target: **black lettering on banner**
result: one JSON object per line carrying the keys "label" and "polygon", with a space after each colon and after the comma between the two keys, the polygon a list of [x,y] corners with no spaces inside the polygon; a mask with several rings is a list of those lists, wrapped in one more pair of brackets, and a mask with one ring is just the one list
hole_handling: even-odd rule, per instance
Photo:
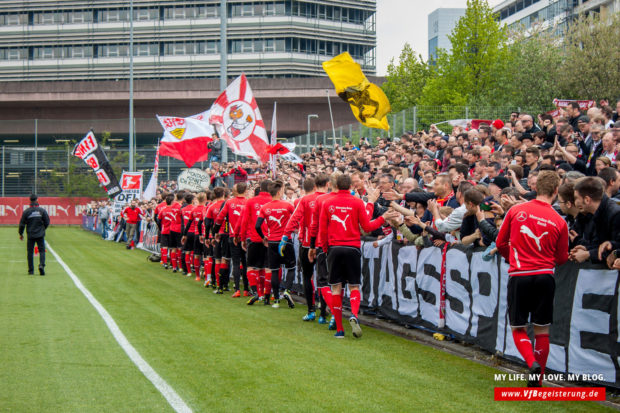
{"label": "black lettering on banner", "polygon": [[397,293],[397,280],[395,267],[397,267],[398,251],[399,246],[394,243],[390,243],[381,247],[381,277],[379,285],[379,305],[382,314],[391,318],[395,318],[398,317],[398,302],[396,297]]}
{"label": "black lettering on banner", "polygon": [[439,321],[439,305],[440,283],[440,274],[442,255],[441,249],[433,247],[423,249],[419,252],[418,259],[416,285],[416,289],[419,299],[420,316],[424,326],[437,326]]}
{"label": "black lettering on banner", "polygon": [[396,275],[398,299],[398,312],[401,318],[405,323],[412,324],[419,320],[419,299],[416,290],[417,264],[417,249],[411,245],[406,247],[400,247],[397,254],[398,260]]}
{"label": "black lettering on banner", "polygon": [[[604,384],[620,388],[620,371],[617,360],[620,355],[618,308],[620,304],[618,298],[620,280],[618,272],[568,263],[555,269],[556,291],[554,303],[554,320],[550,331],[551,347],[547,367],[547,372],[557,372],[587,374],[604,374]],[[467,342],[474,343],[491,352],[500,352],[504,357],[523,363],[513,341],[507,315],[507,302],[508,264],[498,256],[489,261],[482,260],[483,250],[467,250],[457,246],[448,249],[446,286],[447,290],[446,331],[455,333]],[[381,294],[381,313],[398,323],[424,326],[438,331],[441,255],[440,248],[433,247],[417,250],[412,247],[393,246],[374,249],[369,241],[362,244],[362,303],[377,303],[377,291]]]}
{"label": "black lettering on banner", "polygon": [[450,248],[446,254],[446,326],[452,331],[461,337],[465,336],[470,331],[471,297],[471,286],[469,280],[469,262],[467,254],[459,248]]}
{"label": "black lettering on banner", "polygon": [[[604,271],[587,268],[581,268],[578,273],[572,306],[572,316],[570,326],[570,339],[568,349],[568,359],[567,368],[570,373],[587,374],[602,374],[606,381],[612,381],[617,380],[617,361],[613,360],[617,342],[611,338],[613,320],[611,316],[613,300],[609,300],[608,293],[613,292],[616,297],[618,290],[614,290],[618,284],[618,271]],[[603,309],[601,303],[593,305],[593,299],[597,300],[596,295],[608,305]]]}
{"label": "black lettering on banner", "polygon": [[373,247],[372,242],[362,242],[362,278],[361,280],[362,308],[376,310],[378,307],[378,294],[381,275],[381,249]]}
{"label": "black lettering on banner", "polygon": [[498,324],[499,288],[499,272],[497,260],[486,261],[482,259],[484,253],[480,252],[473,252],[470,256],[470,274],[472,305],[471,308],[470,329],[468,334],[476,338],[476,341],[481,347],[495,349],[497,344]]}
{"label": "black lettering on banner", "polygon": [[[426,290],[420,288],[419,292],[425,302],[433,305],[437,305],[438,300],[437,296],[434,292]],[[424,264],[424,274],[431,277],[435,279],[439,282],[440,280],[440,274],[437,270],[435,266],[431,264]]]}

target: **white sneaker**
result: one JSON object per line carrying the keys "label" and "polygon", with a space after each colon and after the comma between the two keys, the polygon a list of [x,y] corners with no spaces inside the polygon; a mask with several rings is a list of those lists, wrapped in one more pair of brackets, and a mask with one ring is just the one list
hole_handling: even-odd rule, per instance
{"label": "white sneaker", "polygon": [[349,320],[349,322],[352,328],[352,333],[355,338],[360,338],[362,335],[362,331],[358,320],[356,317],[352,316]]}

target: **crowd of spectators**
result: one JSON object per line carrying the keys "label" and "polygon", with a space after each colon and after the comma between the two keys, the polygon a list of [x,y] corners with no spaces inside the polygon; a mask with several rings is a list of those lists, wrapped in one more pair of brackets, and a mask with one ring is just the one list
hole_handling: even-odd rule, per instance
{"label": "crowd of spectators", "polygon": [[[568,221],[570,232],[570,259],[576,262],[603,262],[611,267],[620,268],[620,193],[619,153],[620,147],[620,100],[613,109],[606,101],[583,112],[574,101],[555,118],[546,113],[537,115],[513,112],[508,119],[497,119],[487,124],[455,126],[448,130],[441,130],[434,124],[427,130],[405,133],[399,137],[379,139],[375,146],[364,139],[357,145],[350,141],[329,149],[320,144],[302,156],[302,165],[278,160],[277,174],[286,184],[285,198],[292,202],[304,195],[303,186],[304,179],[338,171],[351,175],[354,193],[365,201],[375,203],[374,216],[379,216],[390,208],[400,212],[400,218],[391,219],[384,227],[369,235],[376,237],[375,247],[389,241],[420,246],[442,245],[446,242],[485,247],[489,258],[497,252],[494,242],[504,214],[512,206],[535,198],[537,180],[541,171],[555,171],[561,178],[561,184],[554,208]],[[232,188],[233,184],[248,181],[248,198],[260,180],[271,175],[269,165],[251,161],[221,163],[220,155],[215,155],[205,170],[211,177],[210,190],[217,186]],[[154,200],[138,202],[144,220],[151,221],[155,207],[161,200],[161,194],[176,191],[176,181],[161,182]],[[109,203],[103,202],[98,205],[100,212],[110,208]]]}

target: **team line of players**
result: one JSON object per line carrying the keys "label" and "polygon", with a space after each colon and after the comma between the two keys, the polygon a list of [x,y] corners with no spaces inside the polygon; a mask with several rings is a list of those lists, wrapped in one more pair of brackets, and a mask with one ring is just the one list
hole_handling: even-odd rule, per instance
{"label": "team line of players", "polygon": [[[342,303],[345,285],[349,286],[352,315],[349,320],[355,338],[363,336],[358,317],[361,298],[360,290],[361,266],[361,228],[366,232],[371,232],[382,226],[393,210],[371,221],[375,204],[364,202],[350,193],[351,179],[349,175],[335,173],[331,176],[322,175],[304,180],[305,195],[293,204],[283,200],[284,186],[282,181],[263,180],[256,189],[254,198],[246,199],[247,184],[239,183],[234,186],[231,198],[227,197],[226,189],[217,186],[213,191],[196,195],[186,193],[168,194],[155,210],[155,219],[161,231],[160,239],[162,266],[190,275],[194,273],[198,282],[204,278],[204,286],[213,288],[215,293],[222,294],[229,289],[229,279],[231,266],[234,285],[234,297],[246,296],[248,306],[260,302],[279,308],[281,281],[284,297],[291,309],[295,305],[290,293],[295,274],[296,258],[291,233],[297,232],[300,245],[299,256],[302,270],[304,294],[309,312],[302,319],[313,322],[316,318],[315,287],[313,281],[316,266],[316,279],[320,300],[319,324],[327,324],[327,307],[332,315],[328,328],[336,330],[335,338],[343,338]],[[241,279],[245,287],[241,294]]]}

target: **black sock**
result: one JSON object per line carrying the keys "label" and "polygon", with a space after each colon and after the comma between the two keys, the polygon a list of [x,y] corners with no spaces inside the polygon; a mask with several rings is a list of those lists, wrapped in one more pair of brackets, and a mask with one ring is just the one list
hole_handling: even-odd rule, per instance
{"label": "black sock", "polygon": [[320,313],[323,318],[327,317],[327,306],[322,296],[320,296]]}
{"label": "black sock", "polygon": [[280,284],[279,277],[277,271],[273,271],[275,272],[272,272],[272,277],[271,282],[272,292],[275,299],[278,300],[280,296],[279,293]]}
{"label": "black sock", "polygon": [[313,303],[314,301],[312,281],[311,279],[312,275],[311,273],[309,277],[304,274],[304,278],[303,279],[304,283],[303,288],[304,286],[304,297],[306,298],[308,310],[309,313],[314,311],[314,307]]}

